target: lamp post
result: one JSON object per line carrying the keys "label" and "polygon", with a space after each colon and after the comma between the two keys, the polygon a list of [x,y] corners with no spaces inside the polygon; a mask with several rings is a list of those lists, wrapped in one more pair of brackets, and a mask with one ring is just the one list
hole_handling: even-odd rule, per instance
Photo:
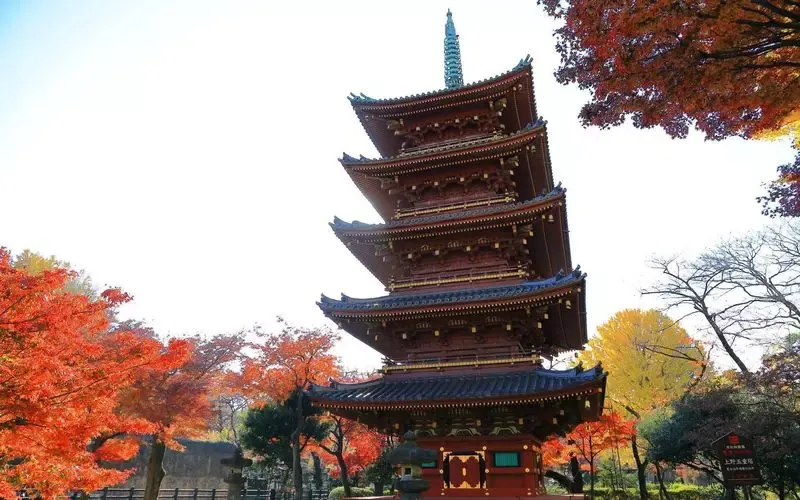
{"label": "lamp post", "polygon": [[230,472],[226,474],[223,480],[228,484],[227,495],[227,500],[241,500],[243,491],[245,484],[245,480],[243,476],[243,469],[248,466],[252,465],[252,459],[244,458],[242,448],[237,446],[231,457],[221,459],[220,463],[225,467],[230,468]]}
{"label": "lamp post", "polygon": [[388,453],[386,459],[391,464],[397,466],[401,469],[401,476],[394,479],[394,487],[400,494],[400,500],[421,500],[423,492],[429,490],[429,482],[421,478],[422,464],[437,460],[436,451],[419,448],[416,443],[416,434],[412,431],[405,433],[403,443]]}

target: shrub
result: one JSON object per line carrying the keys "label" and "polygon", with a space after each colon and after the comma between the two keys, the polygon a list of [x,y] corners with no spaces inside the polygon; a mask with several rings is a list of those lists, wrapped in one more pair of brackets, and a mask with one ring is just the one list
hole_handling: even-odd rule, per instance
{"label": "shrub", "polygon": [[[352,497],[358,497],[373,496],[374,494],[373,490],[369,488],[351,487],[351,491]],[[344,496],[344,489],[341,485],[332,489],[329,494],[328,500],[341,500]]]}
{"label": "shrub", "polygon": [[[702,486],[683,484],[673,484],[666,486],[671,500],[716,500],[720,498],[722,494],[721,488],[716,486]],[[597,487],[596,485],[594,499],[625,500],[634,500],[639,498],[639,492],[638,488],[627,488],[624,490],[612,490],[606,487]],[[648,493],[651,498],[659,498],[658,490],[653,488],[649,484]],[[585,487],[584,493],[589,495],[589,488]]]}

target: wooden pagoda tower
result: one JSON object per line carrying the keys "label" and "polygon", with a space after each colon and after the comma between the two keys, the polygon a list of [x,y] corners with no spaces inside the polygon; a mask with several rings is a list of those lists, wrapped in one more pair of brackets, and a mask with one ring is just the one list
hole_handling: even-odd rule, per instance
{"label": "wooden pagoda tower", "polygon": [[505,74],[464,86],[459,46],[450,11],[445,28],[445,90],[395,99],[375,99],[362,95],[350,95],[351,106],[382,157],[374,159],[345,155],[340,161],[348,174],[386,222],[375,224],[334,220],[330,227],[356,258],[386,286],[387,296],[359,299],[343,296],[338,301],[323,295],[318,307],[341,328],[384,355],[383,377],[369,382],[310,387],[309,394],[315,405],[393,434],[416,430],[420,446],[438,451],[438,458],[422,470],[432,486],[427,494],[446,496],[532,497],[545,495],[539,444],[550,434],[563,433],[582,421],[596,419],[602,411],[606,375],[600,366],[589,369],[547,370],[541,361],[586,344],[585,274],[571,263],[564,189],[554,182],[549,159],[546,124],[537,115],[529,56]]}

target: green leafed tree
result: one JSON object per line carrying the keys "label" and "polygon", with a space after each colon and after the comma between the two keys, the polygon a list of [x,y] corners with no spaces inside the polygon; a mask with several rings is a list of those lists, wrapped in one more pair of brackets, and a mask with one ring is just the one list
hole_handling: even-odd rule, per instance
{"label": "green leafed tree", "polygon": [[[297,398],[293,395],[282,404],[269,404],[249,410],[244,422],[244,429],[240,438],[242,446],[258,455],[265,464],[270,466],[285,465],[291,468],[293,463],[293,435],[298,425],[297,418],[298,413],[295,408]],[[319,410],[312,407],[308,399],[304,397],[303,420],[299,440],[301,456],[314,443],[324,440],[330,431],[329,425],[321,420]]]}

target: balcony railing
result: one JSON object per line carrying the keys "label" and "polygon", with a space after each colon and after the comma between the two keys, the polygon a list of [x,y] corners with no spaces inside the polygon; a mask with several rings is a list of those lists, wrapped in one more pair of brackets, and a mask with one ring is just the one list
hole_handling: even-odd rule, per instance
{"label": "balcony railing", "polygon": [[426,286],[438,286],[469,282],[491,280],[509,278],[524,278],[529,277],[529,273],[523,266],[513,267],[504,266],[476,271],[477,270],[466,270],[432,276],[422,277],[396,278],[391,280],[387,288],[390,291],[394,291]]}
{"label": "balcony railing", "polygon": [[383,372],[415,370],[437,368],[468,366],[475,366],[518,363],[523,362],[534,364],[542,363],[539,355],[532,351],[526,351],[524,352],[496,354],[492,355],[482,354],[467,355],[445,356],[415,359],[410,359],[400,362],[393,361],[387,358],[383,358]]}
{"label": "balcony railing", "polygon": [[500,195],[496,196],[467,201],[454,202],[428,207],[400,209],[396,210],[394,218],[399,219],[410,217],[433,214],[450,211],[464,209],[508,203],[515,201],[513,197],[509,195]]}

